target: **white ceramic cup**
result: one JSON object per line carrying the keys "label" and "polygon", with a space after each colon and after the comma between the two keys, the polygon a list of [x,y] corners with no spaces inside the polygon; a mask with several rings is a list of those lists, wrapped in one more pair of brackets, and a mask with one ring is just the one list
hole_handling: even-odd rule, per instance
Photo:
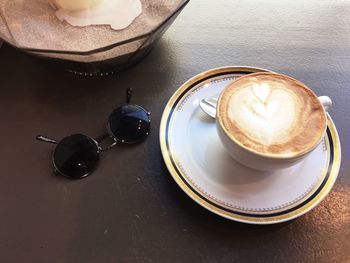
{"label": "white ceramic cup", "polygon": [[[231,156],[237,161],[246,166],[257,170],[268,171],[272,171],[287,168],[301,161],[309,155],[321,142],[326,132],[327,122],[325,125],[322,137],[318,143],[312,147],[307,151],[301,155],[296,155],[292,157],[273,157],[266,155],[262,153],[257,153],[249,149],[244,147],[233,140],[232,140],[223,127],[222,123],[220,122],[220,118],[216,115],[216,124],[219,137],[221,140],[224,147]],[[327,96],[321,96],[317,98],[323,106],[323,113],[327,121],[326,111],[331,108],[332,104],[331,99]],[[220,103],[221,95],[218,101],[218,106]],[[217,113],[219,109],[217,106]]]}

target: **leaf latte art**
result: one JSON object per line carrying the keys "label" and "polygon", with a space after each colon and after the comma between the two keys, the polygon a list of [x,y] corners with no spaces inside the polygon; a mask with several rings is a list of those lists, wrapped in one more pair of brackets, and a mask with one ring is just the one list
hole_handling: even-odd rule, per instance
{"label": "leaf latte art", "polygon": [[243,146],[255,152],[279,156],[294,156],[302,153],[317,145],[321,138],[325,129],[326,121],[323,107],[314,93],[304,85],[298,81],[284,75],[269,73],[255,73],[237,79],[226,87],[220,98],[218,108],[218,117],[230,138],[238,142]]}

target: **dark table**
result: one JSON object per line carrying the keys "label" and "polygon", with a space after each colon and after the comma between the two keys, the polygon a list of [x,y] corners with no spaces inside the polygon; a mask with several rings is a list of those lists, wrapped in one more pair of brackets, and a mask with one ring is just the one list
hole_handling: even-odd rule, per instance
{"label": "dark table", "polygon": [[[51,69],[5,44],[0,50],[0,118],[1,122],[0,181],[0,262],[248,262],[350,262],[350,83],[350,1],[344,1],[243,1],[197,1],[193,0],[162,39],[156,49],[140,63],[129,70],[107,78],[84,78]],[[342,164],[339,176],[331,193],[318,207],[298,219],[285,223],[267,226],[256,226],[237,223],[216,216],[198,205],[183,193],[172,179],[163,162],[159,145],[158,132],[162,111],[168,99],[181,83],[198,73],[212,68],[227,65],[247,65],[261,67],[291,75],[313,88],[318,95],[331,95],[334,105],[331,114],[339,133],[342,145]],[[37,142],[34,137],[39,133],[58,138],[78,132],[94,136],[102,135],[108,113],[124,100],[125,88],[129,86],[135,87],[133,102],[142,105],[153,113],[152,132],[148,140],[137,146],[116,148],[104,154],[95,173],[84,180],[72,181],[53,175],[51,164],[52,145]]]}

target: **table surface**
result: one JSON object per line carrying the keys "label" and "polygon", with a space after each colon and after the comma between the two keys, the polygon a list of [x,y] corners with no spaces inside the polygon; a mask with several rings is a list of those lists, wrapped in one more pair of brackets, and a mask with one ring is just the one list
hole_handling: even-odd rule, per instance
{"label": "table surface", "polygon": [[[152,53],[136,66],[113,77],[96,79],[78,77],[65,72],[55,71],[6,45],[0,49],[0,112],[1,126],[0,133],[2,148],[0,155],[0,262],[242,262],[350,262],[350,106],[350,1],[316,0],[275,1],[269,0],[263,3],[256,0],[236,1],[206,1],[192,0]],[[161,115],[167,101],[180,84],[200,72],[216,67],[229,65],[247,65],[265,68],[293,76],[313,88],[318,95],[331,95],[334,105],[331,114],[339,133],[342,145],[342,164],[339,176],[331,193],[318,207],[298,219],[277,225],[257,226],[238,223],[218,217],[196,204],[180,190],[168,172],[162,159],[158,136]],[[51,163],[52,145],[39,143],[33,138],[40,133],[59,138],[76,132],[97,136],[102,133],[107,116],[114,107],[124,101],[125,89],[128,85],[134,87],[134,102],[150,110],[153,115],[151,136],[141,145],[114,149],[103,155],[97,170],[85,180],[72,181],[53,175]]]}

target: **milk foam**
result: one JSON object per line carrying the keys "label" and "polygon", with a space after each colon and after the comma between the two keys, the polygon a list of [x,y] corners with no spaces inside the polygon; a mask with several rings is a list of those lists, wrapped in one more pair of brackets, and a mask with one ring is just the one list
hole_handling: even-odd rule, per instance
{"label": "milk foam", "polygon": [[217,109],[219,121],[231,138],[240,144],[256,152],[267,154],[283,156],[294,156],[306,152],[319,143],[324,133],[326,125],[326,119],[323,108],[317,97],[311,90],[301,83],[287,76],[270,73],[255,73],[239,78],[226,87],[219,100]]}
{"label": "milk foam", "polygon": [[268,145],[286,142],[290,132],[296,124],[296,111],[298,110],[298,106],[294,98],[295,94],[291,91],[280,85],[277,86],[272,83],[264,82],[263,83],[257,84],[247,83],[247,85],[241,87],[233,93],[228,103],[228,115],[232,122],[235,122],[239,129],[253,140],[259,141],[261,144]]}

